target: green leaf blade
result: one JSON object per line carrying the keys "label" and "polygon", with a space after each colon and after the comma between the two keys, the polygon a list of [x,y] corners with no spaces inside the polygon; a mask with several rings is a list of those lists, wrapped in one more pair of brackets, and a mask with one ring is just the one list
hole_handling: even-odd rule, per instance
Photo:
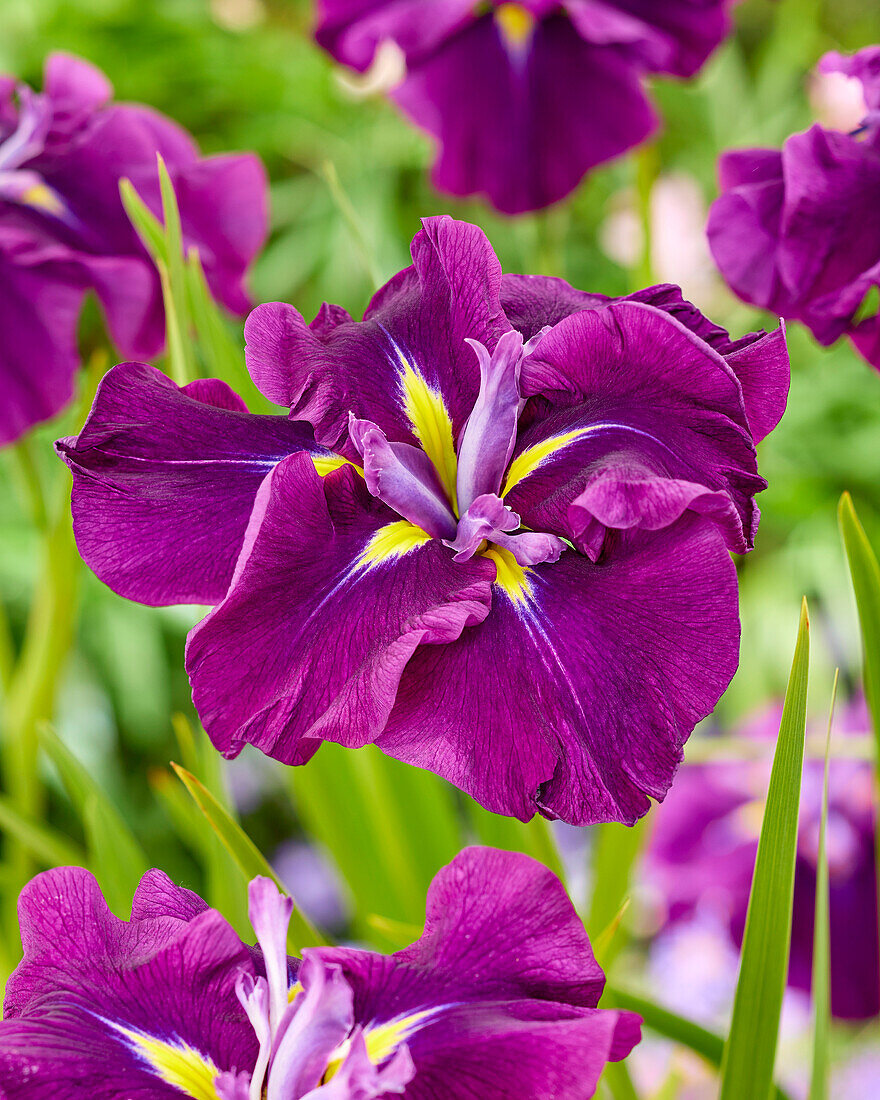
{"label": "green leaf blade", "polygon": [[740,1100],[748,1095],[760,1099],[770,1095],[778,1038],[780,1016],[788,968],[801,779],[805,739],[807,686],[809,659],[809,620],[805,600],[802,606],[796,646],[774,759],[754,870],[730,1032],[724,1049],[720,1100]]}
{"label": "green leaf blade", "polygon": [[[208,821],[247,881],[259,876],[269,877],[284,894],[288,892],[265,857],[238,823],[199,779],[187,770],[172,762],[172,767],[202,813]],[[295,954],[300,954],[303,947],[327,944],[327,939],[321,935],[304,914],[294,898],[294,908],[291,920],[288,943]]]}

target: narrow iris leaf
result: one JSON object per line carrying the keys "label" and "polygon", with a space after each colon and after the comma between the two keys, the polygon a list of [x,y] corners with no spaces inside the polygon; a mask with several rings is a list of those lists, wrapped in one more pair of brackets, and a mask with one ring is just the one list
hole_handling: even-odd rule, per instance
{"label": "narrow iris leaf", "polygon": [[163,225],[153,214],[140,197],[130,180],[121,178],[119,185],[120,197],[128,217],[145,247],[154,261],[167,260],[167,255],[165,234]]}
{"label": "narrow iris leaf", "polygon": [[615,823],[601,824],[592,830],[593,847],[591,853],[592,900],[585,924],[590,935],[596,938],[596,943],[610,931],[605,942],[606,953],[602,955],[603,965],[608,965],[624,943],[624,937],[617,934],[628,894],[633,868],[648,836],[649,825],[647,816],[631,827]]}
{"label": "narrow iris leaf", "polygon": [[[720,1067],[724,1051],[724,1039],[716,1033],[689,1019],[673,1012],[647,999],[608,984],[602,1001],[603,1007],[613,1006],[638,1013],[642,1017],[645,1027],[657,1034],[691,1050],[713,1066]],[[773,1100],[791,1100],[779,1086],[774,1086],[771,1096]]]}
{"label": "narrow iris leaf", "polygon": [[97,877],[112,910],[118,915],[127,914],[133,893],[141,876],[150,866],[145,853],[119,811],[87,769],[68,748],[48,724],[44,723],[39,726],[39,743],[57,769],[63,785],[82,822],[86,840],[87,865]]}
{"label": "narrow iris leaf", "polygon": [[110,909],[120,917],[127,917],[130,911],[132,897],[139,881],[150,865],[142,849],[128,829],[120,827],[120,816],[107,799],[93,791],[87,795],[82,811],[83,823],[89,855],[89,867],[100,883]]}
{"label": "narrow iris leaf", "polygon": [[[880,749],[880,566],[856,513],[851,496],[845,492],[840,501],[838,512],[840,528],[849,564],[861,629],[863,649],[863,671],[864,687],[877,743]],[[877,752],[877,764],[880,769],[880,751]]]}
{"label": "narrow iris leaf", "polygon": [[86,866],[86,853],[71,840],[51,827],[38,820],[25,815],[7,798],[0,797],[0,832],[14,838],[41,863],[47,867],[56,866]]}
{"label": "narrow iris leaf", "polygon": [[[193,774],[176,764],[172,763],[173,769],[232,857],[247,882],[257,876],[268,876],[284,894],[288,892],[267,860],[240,826],[218,800]],[[299,954],[303,947],[326,944],[327,940],[314,928],[294,899],[294,909],[291,921],[288,942],[293,953]]]}
{"label": "narrow iris leaf", "polygon": [[720,1100],[740,1100],[744,1097],[764,1098],[770,1094],[789,955],[800,791],[804,750],[809,653],[809,618],[804,599],[789,684],[785,698],[756,859],[743,942],[739,976],[730,1031],[725,1045]]}
{"label": "narrow iris leaf", "polygon": [[832,697],[826,739],[822,803],[817,859],[812,978],[812,996],[814,1017],[813,1056],[809,1100],[828,1100],[829,1096],[830,969],[830,935],[829,874],[826,844],[830,749],[832,725],[839,673],[836,669],[832,690]]}

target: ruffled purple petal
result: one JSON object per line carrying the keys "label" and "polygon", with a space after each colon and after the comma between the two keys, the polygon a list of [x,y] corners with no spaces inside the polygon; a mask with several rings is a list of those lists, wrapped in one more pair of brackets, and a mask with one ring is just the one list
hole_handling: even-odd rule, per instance
{"label": "ruffled purple petal", "polygon": [[[554,565],[537,566],[526,575],[527,589],[518,599],[507,598],[496,584],[492,611],[485,621],[443,647],[425,647],[414,653],[399,684],[396,703],[378,745],[388,754],[439,773],[492,810],[528,820],[537,809],[576,824],[615,820],[632,823],[649,808],[648,796],[663,799],[681,758],[681,747],[698,721],[712,711],[737,667],[739,635],[735,570],[719,534],[701,518],[685,516],[671,527],[652,533],[617,534],[612,552],[597,564],[569,551]],[[480,683],[480,706],[476,708],[470,685]]]}
{"label": "ruffled purple petal", "polygon": [[346,454],[349,414],[374,421],[395,442],[417,443],[413,425],[406,413],[404,379],[413,372],[441,398],[452,421],[453,438],[459,434],[479,391],[479,367],[465,340],[470,337],[493,349],[499,336],[509,328],[499,304],[500,265],[481,229],[445,216],[425,219],[412,244],[414,266],[398,274],[375,295],[361,323],[341,321],[327,327],[323,314],[309,327],[293,307],[277,303],[260,306],[249,316],[245,329],[248,367],[256,384],[271,399],[313,424],[319,441]]}
{"label": "ruffled purple petal", "polygon": [[143,364],[123,364],[112,369],[102,381],[86,424],[77,438],[58,441],[58,450],[75,477],[72,501],[74,528],[80,553],[97,575],[120,595],[153,605],[221,600],[229,584],[259,485],[277,462],[298,450],[326,454],[314,444],[309,427],[278,416],[249,415],[238,397],[220,380],[199,381],[180,389],[158,370]]}
{"label": "ruffled purple petal", "polygon": [[404,667],[418,646],[446,643],[488,614],[493,567],[486,559],[458,565],[440,542],[417,536],[407,542],[385,541],[406,525],[368,492],[361,478],[348,466],[320,480],[309,457],[294,455],[280,463],[261,486],[228,596],[190,635],[186,656],[196,706],[215,745],[226,755],[236,755],[246,740],[285,763],[303,763],[325,738],[355,747],[374,740],[386,723]]}
{"label": "ruffled purple petal", "polygon": [[[552,451],[507,495],[507,503],[522,515],[527,526],[577,539],[584,531],[583,512],[570,511],[575,501],[597,503],[602,514],[619,517],[621,527],[642,526],[651,529],[675,519],[693,501],[696,510],[710,513],[721,525],[731,548],[741,552],[752,545],[758,517],[752,496],[766,485],[758,476],[742,388],[732,365],[668,313],[637,302],[620,301],[596,310],[580,311],[557,324],[523,366],[523,391],[543,396],[536,407],[532,425],[521,433],[515,458],[546,439],[570,440]],[[785,358],[774,346],[763,350],[774,371],[769,380],[770,400],[755,400],[756,415],[775,416],[780,373],[787,379]],[[751,368],[763,348],[751,344]],[[678,490],[662,485],[664,478],[683,483]],[[620,496],[616,506],[608,493]]]}
{"label": "ruffled purple petal", "polygon": [[0,300],[0,327],[4,335],[0,356],[0,386],[4,395],[0,411],[0,446],[14,441],[34,424],[54,416],[72,398],[74,377],[79,364],[75,330],[85,290],[74,280],[67,279],[63,262],[37,255],[17,255],[7,246],[11,236],[0,231],[0,282],[4,288]]}
{"label": "ruffled purple petal", "polygon": [[[8,983],[0,1034],[0,1091],[11,1098],[87,1095],[106,1100],[123,1095],[143,1100],[177,1095],[147,1062],[132,1037],[132,1032],[192,1049],[224,1071],[252,1064],[257,1053],[253,1033],[235,997],[234,986],[238,972],[252,969],[250,955],[230,926],[212,909],[182,919],[166,914],[134,915],[130,923],[111,916],[92,874],[77,868],[62,868],[39,875],[22,892],[19,908],[25,958]],[[172,908],[189,913],[196,907],[187,891],[178,892],[160,872],[151,872],[141,890],[141,904],[152,908],[158,890],[172,901]]]}
{"label": "ruffled purple petal", "polygon": [[472,19],[473,0],[330,0],[317,0],[318,22],[315,35],[320,45],[339,61],[359,71],[367,70],[378,47],[384,40],[391,39],[410,57],[430,52],[438,43]]}
{"label": "ruffled purple petal", "polygon": [[662,4],[654,0],[571,0],[568,6],[572,19],[580,34],[588,41],[620,50],[645,69],[685,77],[694,75],[731,29],[729,0],[712,0],[696,4],[691,0],[663,0]]}
{"label": "ruffled purple petal", "polygon": [[[645,139],[657,122],[640,84],[637,70],[615,51],[587,44],[564,15],[553,15],[537,23],[523,52],[510,50],[493,16],[489,13],[445,41],[410,69],[406,80],[392,94],[397,103],[418,124],[440,140],[441,150],[432,175],[438,188],[459,195],[484,193],[499,210],[513,214],[546,206],[564,197],[578,184],[587,170]],[[590,103],[589,111],[571,110],[575,103]]]}

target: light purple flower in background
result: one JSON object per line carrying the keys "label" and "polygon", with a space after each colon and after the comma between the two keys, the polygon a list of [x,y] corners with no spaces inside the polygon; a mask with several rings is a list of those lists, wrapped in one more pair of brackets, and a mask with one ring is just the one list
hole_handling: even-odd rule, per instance
{"label": "light purple flower in background", "polygon": [[405,55],[406,77],[391,93],[395,101],[414,122],[439,140],[440,150],[432,178],[439,189],[458,195],[484,193],[501,212],[514,214],[547,206],[574,190],[586,171],[646,139],[658,122],[641,84],[645,73],[692,77],[730,29],[726,0],[531,0],[517,3],[467,0],[318,0],[317,41],[339,62],[362,73],[369,68],[383,43],[393,42]]}
{"label": "light purple flower in background", "polygon": [[720,161],[721,194],[711,209],[708,227],[710,245],[718,267],[731,288],[743,299],[805,324],[821,344],[829,345],[846,334],[869,363],[880,369],[880,320],[874,307],[863,317],[861,309],[869,292],[880,285],[880,46],[871,46],[850,57],[830,52],[819,62],[819,72],[843,74],[862,87],[861,126],[848,134],[814,125],[808,131],[788,137],[782,149],[746,149],[727,152]]}
{"label": "light purple flower in background", "polygon": [[267,228],[267,186],[261,162],[253,155],[201,157],[190,136],[170,120],[142,105],[111,104],[112,88],[102,73],[86,62],[64,54],[51,54],[46,64],[43,92],[37,93],[7,76],[0,76],[0,323],[4,336],[0,357],[0,378],[4,399],[0,415],[0,444],[13,440],[35,423],[55,415],[71,397],[79,359],[76,341],[78,315],[87,290],[95,291],[105,311],[113,340],[126,357],[151,358],[161,351],[164,340],[164,315],[158,274],[128,220],[119,196],[119,178],[128,177],[154,213],[161,213],[156,153],[164,157],[180,204],[185,246],[198,248],[212,294],[234,313],[245,313],[251,304],[241,284],[246,269],[262,244]]}
{"label": "light purple flower in background", "polygon": [[520,854],[477,848],[467,849],[437,875],[428,892],[425,932],[416,943],[390,957],[348,948],[306,948],[302,963],[286,955],[286,935],[292,907],[267,878],[251,882],[249,911],[259,948],[246,947],[223,918],[191,892],[177,888],[159,870],[147,873],[136,892],[130,923],[111,916],[93,876],[81,868],[47,871],[27,886],[19,903],[25,958],[9,981],[0,1032],[0,1093],[9,1100],[166,1100],[185,1094],[199,1100],[364,1100],[401,1095],[410,1100],[468,1100],[477,1095],[510,1100],[581,1100],[592,1095],[606,1061],[624,1059],[640,1038],[640,1019],[630,1013],[596,1008],[605,983],[582,925],[559,880],[543,866]]}
{"label": "light purple flower in background", "polygon": [[186,658],[197,708],[216,747],[231,757],[247,742],[287,764],[304,764],[326,739],[355,748],[374,741],[387,754],[441,774],[492,810],[527,820],[537,811],[578,824],[607,820],[633,821],[667,791],[693,725],[712,710],[737,665],[739,629],[735,572],[728,552],[750,549],[758,523],[755,443],[774,427],[785,407],[789,363],[781,330],[733,341],[666,285],[618,301],[580,292],[558,279],[503,274],[480,229],[445,218],[427,219],[413,243],[414,266],[396,275],[373,299],[362,323],[327,305],[309,326],[291,305],[261,305],[247,321],[248,365],[263,393],[291,410],[289,418],[251,415],[221,382],[203,382],[180,390],[153,368],[126,363],[107,374],[81,436],[58,443],[74,474],[73,520],[80,552],[99,577],[121,594],[151,605],[196,601],[218,605],[190,635]]}
{"label": "light purple flower in background", "polygon": [[[769,753],[762,760],[689,765],[679,773],[674,789],[657,815],[644,870],[645,881],[656,888],[665,904],[665,919],[673,925],[702,913],[705,919],[721,919],[737,946],[741,943],[770,767],[770,748],[779,728],[781,707],[775,707],[758,717],[743,733],[744,739],[767,740]],[[862,1019],[880,1014],[880,972],[874,844],[873,773],[869,762],[835,758],[830,767],[827,839],[830,878],[832,1013],[839,1018]],[[813,759],[805,763],[796,871],[789,983],[797,989],[810,989],[818,841],[824,762]],[[843,710],[835,726],[842,734],[869,729],[866,709],[862,701]]]}

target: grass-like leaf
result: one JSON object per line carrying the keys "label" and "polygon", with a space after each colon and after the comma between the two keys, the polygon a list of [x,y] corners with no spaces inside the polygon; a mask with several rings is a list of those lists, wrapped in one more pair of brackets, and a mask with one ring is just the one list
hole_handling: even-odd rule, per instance
{"label": "grass-like leaf", "polygon": [[[647,999],[608,984],[602,1002],[602,1007],[616,1007],[634,1012],[642,1017],[645,1027],[657,1034],[691,1050],[712,1066],[720,1067],[724,1051],[724,1039],[716,1033],[689,1019],[671,1011]],[[790,1100],[787,1094],[776,1085],[771,1094],[772,1100]],[[744,1094],[751,1098],[752,1094]]]}
{"label": "grass-like leaf", "polygon": [[134,891],[141,876],[150,867],[145,853],[121,814],[88,770],[67,747],[48,723],[43,723],[38,727],[40,744],[57,769],[63,785],[83,825],[86,840],[87,864],[97,878],[112,911],[119,915],[127,915]]}
{"label": "grass-like leaf", "polygon": [[878,748],[877,763],[880,770],[880,566],[876,555],[858,518],[850,494],[845,492],[840,500],[838,512],[840,528],[849,564],[861,629],[863,649],[863,673],[864,687]]}
{"label": "grass-like leaf", "polygon": [[[186,769],[172,762],[171,766],[229,853],[247,882],[257,876],[266,876],[272,879],[281,891],[288,893],[268,861],[234,818],[198,778]],[[303,947],[327,944],[327,939],[321,935],[304,914],[294,898],[294,907],[288,939],[288,943],[293,953],[299,954]]]}
{"label": "grass-like leaf", "polygon": [[835,671],[826,740],[822,803],[817,857],[812,978],[812,997],[814,1018],[812,1067],[809,1100],[828,1100],[829,1096],[830,968],[830,937],[829,874],[826,845],[830,749],[832,724],[839,676],[839,670]]}
{"label": "grass-like leaf", "polygon": [[42,864],[47,867],[58,866],[85,866],[87,861],[84,850],[68,838],[40,820],[24,815],[9,799],[0,797],[0,832],[14,838]]}
{"label": "grass-like leaf", "polygon": [[600,957],[603,966],[608,966],[625,942],[625,937],[619,934],[619,926],[625,910],[633,868],[647,839],[651,813],[632,827],[611,823],[595,826],[592,832],[593,846],[591,854],[592,886],[590,907],[585,923],[590,936],[595,938],[597,951],[601,940],[603,951]]}
{"label": "grass-like leaf", "polygon": [[770,1095],[789,955],[800,791],[805,738],[806,706],[809,659],[809,620],[805,599],[802,608],[795,652],[774,759],[756,859],[743,942],[740,969],[730,1030],[724,1051],[720,1100],[740,1100],[748,1096],[760,1100]]}

